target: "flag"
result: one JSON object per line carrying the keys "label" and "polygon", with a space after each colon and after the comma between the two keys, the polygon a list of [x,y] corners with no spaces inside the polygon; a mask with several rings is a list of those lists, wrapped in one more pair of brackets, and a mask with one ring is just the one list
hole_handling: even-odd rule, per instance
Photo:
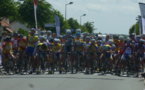
{"label": "flag", "polygon": [[38,1],[37,0],[33,0],[35,6],[39,5],[38,4]]}
{"label": "flag", "polygon": [[140,26],[142,26],[142,30],[141,30],[143,35],[144,33],[145,35],[145,4],[143,3],[139,3],[141,15],[141,21],[142,25]]}
{"label": "flag", "polygon": [[34,11],[35,23],[35,28],[37,29],[38,28],[37,23],[37,9],[38,1],[37,0],[33,0],[34,4]]}
{"label": "flag", "polygon": [[139,27],[139,33],[141,36],[142,32],[142,17],[140,16],[138,17]]}
{"label": "flag", "polygon": [[141,15],[144,19],[145,17],[145,4],[143,3],[139,3]]}

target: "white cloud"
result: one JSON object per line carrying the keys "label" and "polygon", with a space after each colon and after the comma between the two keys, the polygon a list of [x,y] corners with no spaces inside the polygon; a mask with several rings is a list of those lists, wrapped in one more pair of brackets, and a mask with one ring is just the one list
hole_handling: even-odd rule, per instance
{"label": "white cloud", "polygon": [[90,9],[100,11],[107,11],[109,9],[103,5],[99,4],[90,3],[85,5],[87,8],[88,9]]}
{"label": "white cloud", "polygon": [[[79,16],[84,13],[88,14],[87,15],[87,16],[83,18],[83,22],[92,20],[97,23],[95,23],[95,27],[98,28],[98,31],[105,32],[115,32],[117,30],[118,33],[128,33],[128,30],[133,23],[135,23],[135,17],[139,14],[140,14],[138,3],[139,1],[143,1],[141,0],[54,0],[46,0],[49,2],[53,5],[53,7],[57,9],[63,13],[64,15],[64,6],[66,2],[74,1],[74,4],[68,7],[68,18],[71,17],[73,17],[79,20]],[[114,25],[116,26],[113,26]]]}
{"label": "white cloud", "polygon": [[[105,12],[111,12],[109,11],[118,12],[122,12],[125,11],[123,12],[127,11],[128,12],[129,11],[134,13],[138,11],[139,7],[138,9],[138,4],[136,3],[130,2],[132,1],[124,2],[127,0],[101,0],[99,1],[103,1],[103,3],[99,2],[101,3],[89,3],[85,5],[87,8],[91,10],[92,9],[93,10]],[[111,2],[108,2],[109,1]],[[116,3],[113,3],[114,2]]]}

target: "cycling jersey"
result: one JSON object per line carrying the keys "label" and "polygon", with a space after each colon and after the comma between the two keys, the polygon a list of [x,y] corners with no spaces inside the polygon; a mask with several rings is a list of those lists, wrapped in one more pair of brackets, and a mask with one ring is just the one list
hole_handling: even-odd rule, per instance
{"label": "cycling jersey", "polygon": [[43,42],[39,42],[37,46],[38,51],[42,52],[40,51],[44,52],[42,51],[47,51],[47,44]]}
{"label": "cycling jersey", "polygon": [[74,40],[73,36],[69,35],[67,35],[63,38],[65,38],[64,49],[65,52],[71,52],[72,50],[73,44],[73,40]]}
{"label": "cycling jersey", "polygon": [[28,36],[28,46],[32,47],[36,47],[34,46],[36,45],[38,40],[38,36]]}
{"label": "cycling jersey", "polygon": [[14,38],[12,39],[13,49],[16,50],[18,49],[18,42],[19,38]]}
{"label": "cycling jersey", "polygon": [[91,43],[87,51],[90,53],[96,53],[97,49],[96,50],[96,45],[92,44]]}
{"label": "cycling jersey", "polygon": [[59,44],[53,44],[52,51],[54,52],[58,52],[61,48],[62,47],[61,44],[57,43]]}
{"label": "cycling jersey", "polygon": [[77,40],[77,37],[74,41],[74,45],[75,51],[80,51],[78,52],[82,51],[83,47],[83,40],[79,38]]}
{"label": "cycling jersey", "polygon": [[124,53],[127,55],[131,55],[132,51],[130,47],[128,47],[126,48]]}
{"label": "cycling jersey", "polygon": [[33,56],[35,48],[36,44],[37,46],[38,36],[28,36],[28,45],[26,51],[27,54],[31,56]]}
{"label": "cycling jersey", "polygon": [[21,51],[25,50],[27,46],[27,40],[23,38],[24,39],[19,39],[18,42],[18,50]]}
{"label": "cycling jersey", "polygon": [[84,48],[87,50],[89,48],[90,44],[89,41],[88,43],[84,43]]}
{"label": "cycling jersey", "polygon": [[4,54],[8,54],[12,52],[12,42],[4,42],[2,46],[3,50],[2,48],[2,53]]}
{"label": "cycling jersey", "polygon": [[72,46],[73,44],[73,38],[74,40],[73,36],[70,35],[69,37],[68,35],[64,37],[65,39],[65,46]]}

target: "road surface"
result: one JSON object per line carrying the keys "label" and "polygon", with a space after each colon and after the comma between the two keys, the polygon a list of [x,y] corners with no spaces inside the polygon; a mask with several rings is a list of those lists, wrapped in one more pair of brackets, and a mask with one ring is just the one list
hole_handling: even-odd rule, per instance
{"label": "road surface", "polygon": [[91,75],[86,75],[79,73],[81,74],[65,74],[61,75],[57,74],[53,75],[18,75],[4,76],[0,76],[0,90],[145,90],[144,87],[144,81],[140,78],[125,77],[121,77],[109,75],[105,75],[101,76],[97,74]]}

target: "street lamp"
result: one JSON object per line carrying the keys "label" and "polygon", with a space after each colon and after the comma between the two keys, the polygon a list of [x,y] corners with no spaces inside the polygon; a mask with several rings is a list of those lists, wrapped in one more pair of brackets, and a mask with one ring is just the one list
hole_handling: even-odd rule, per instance
{"label": "street lamp", "polygon": [[67,14],[67,5],[70,5],[74,3],[72,2],[68,2],[70,3],[65,4],[65,20],[66,22]]}
{"label": "street lamp", "polygon": [[86,14],[84,14],[80,16],[80,26],[81,24],[83,15],[84,16],[86,16]]}

